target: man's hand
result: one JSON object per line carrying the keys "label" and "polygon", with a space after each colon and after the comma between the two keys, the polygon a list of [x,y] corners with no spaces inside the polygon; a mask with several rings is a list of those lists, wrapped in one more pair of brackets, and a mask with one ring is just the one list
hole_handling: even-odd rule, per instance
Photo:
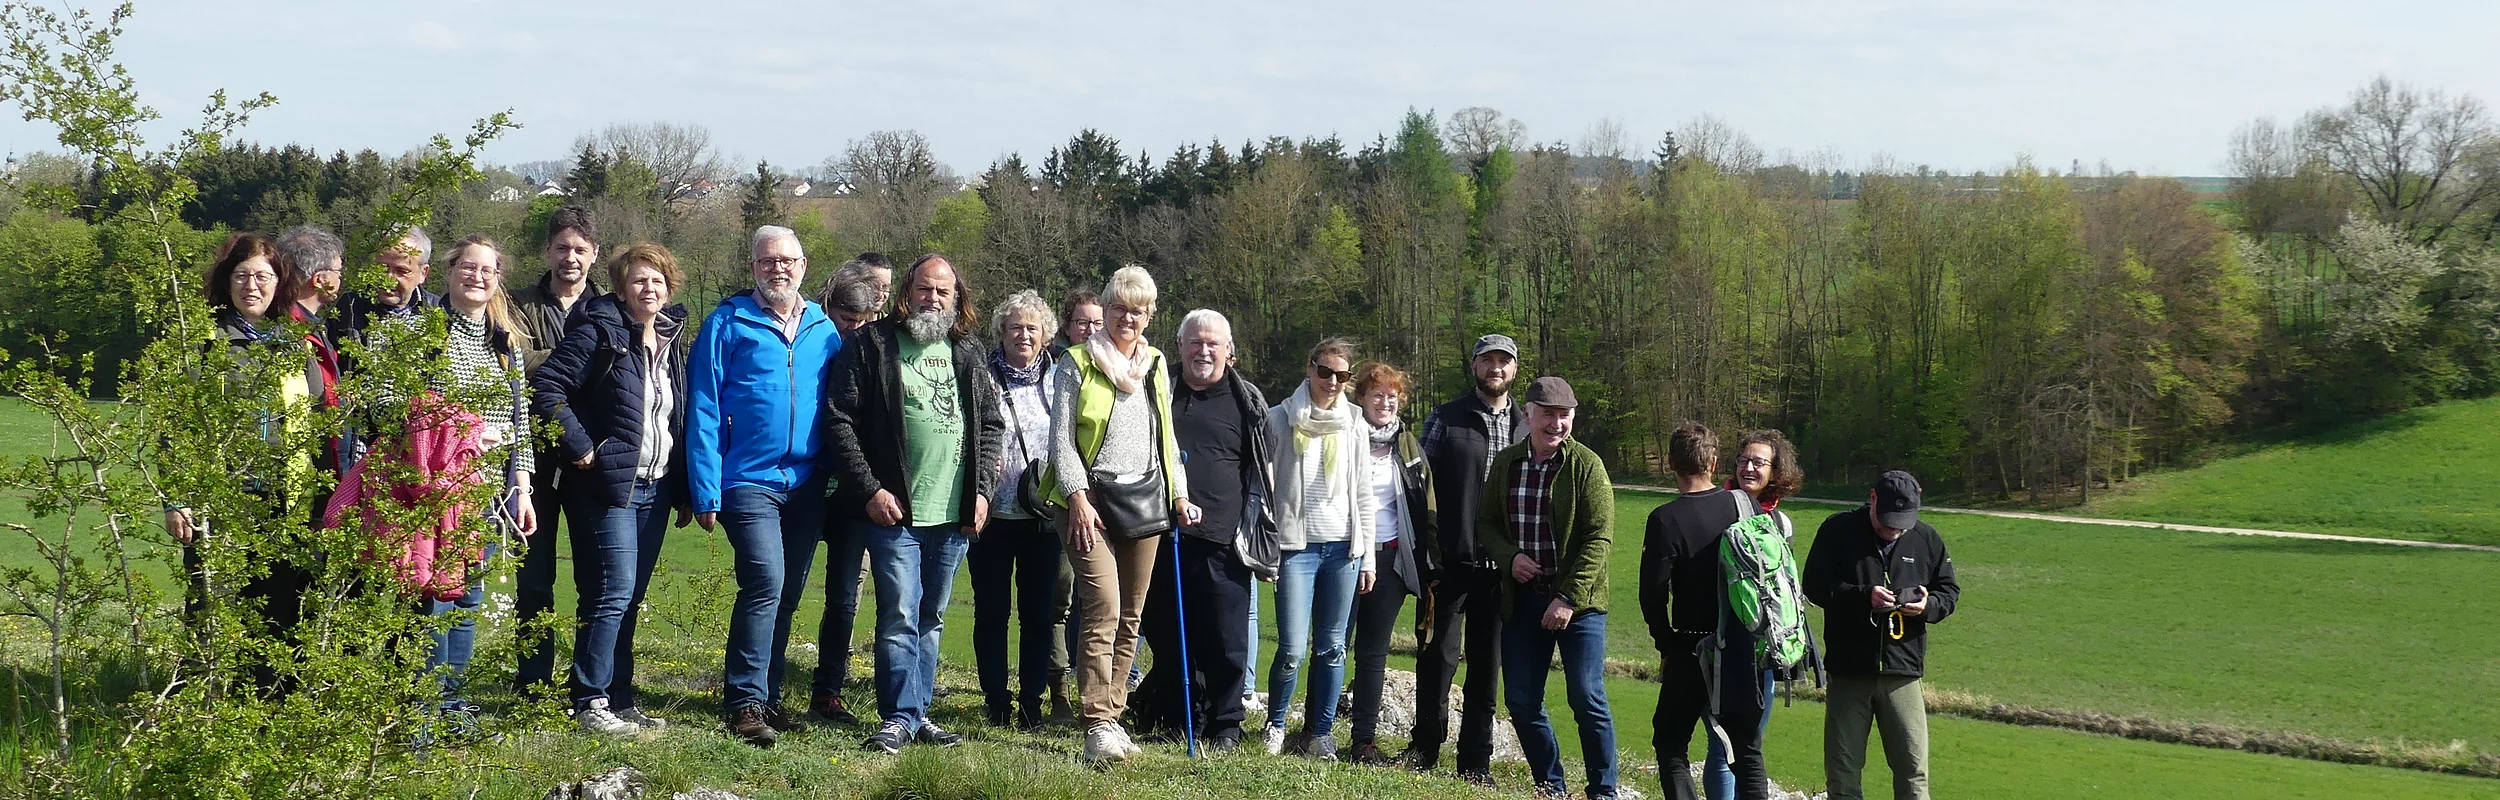
{"label": "man's hand", "polygon": [[1515,556],[1511,569],[1511,575],[1515,581],[1523,584],[1532,582],[1536,578],[1544,574],[1543,568],[1539,567],[1534,558],[1525,553],[1521,553]]}
{"label": "man's hand", "polygon": [[989,505],[987,497],[975,496],[974,501],[974,511],[973,518],[970,524],[963,526],[963,533],[968,537],[977,538],[985,528],[989,515]]}
{"label": "man's hand", "polygon": [[694,515],[690,507],[684,507],[682,506],[675,509],[675,518],[673,528],[683,528],[693,522]]}
{"label": "man's hand", "polygon": [[1928,606],[1930,595],[1923,587],[1911,587],[1907,594],[1916,599],[1904,603],[1900,609],[1901,613],[1912,616],[1918,616],[1923,615]]}
{"label": "man's hand", "polygon": [[1575,614],[1575,608],[1558,598],[1551,601],[1542,619],[1542,627],[1547,630],[1562,630],[1569,624]]}
{"label": "man's hand", "polygon": [[165,511],[165,526],[168,533],[176,542],[185,545],[191,544],[195,538],[195,520],[192,510],[188,508],[173,508]]}
{"label": "man's hand", "polygon": [[708,532],[716,530],[718,512],[700,512],[695,515],[695,520],[702,529]]}
{"label": "man's hand", "polygon": [[900,524],[903,516],[896,497],[889,491],[881,488],[871,496],[865,507],[865,513],[872,523],[884,527],[892,527]]}
{"label": "man's hand", "polygon": [[1357,594],[1368,594],[1374,589],[1376,572],[1358,572],[1357,589]]}
{"label": "man's hand", "polygon": [[1877,609],[1888,609],[1893,607],[1896,599],[1894,593],[1887,587],[1879,585],[1874,587],[1871,592],[1871,607]]}
{"label": "man's hand", "polygon": [[1176,498],[1173,502],[1175,516],[1185,526],[1196,526],[1203,520],[1203,511],[1186,498]]}

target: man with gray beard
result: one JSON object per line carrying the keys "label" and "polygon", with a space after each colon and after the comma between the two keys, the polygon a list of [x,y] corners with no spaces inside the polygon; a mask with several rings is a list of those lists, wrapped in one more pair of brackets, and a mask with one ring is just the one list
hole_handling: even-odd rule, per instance
{"label": "man with gray beard", "polygon": [[876,321],[855,333],[836,361],[827,396],[825,439],[832,472],[848,498],[863,498],[864,530],[877,601],[874,679],[881,725],[863,746],[892,754],[911,741],[953,747],[962,739],[928,721],[944,615],[959,564],[986,523],[1006,429],[995,386],[987,370],[986,350],[973,335],[978,322],[964,284],[946,257],[931,253],[915,261],[902,278],[901,308],[908,315]]}

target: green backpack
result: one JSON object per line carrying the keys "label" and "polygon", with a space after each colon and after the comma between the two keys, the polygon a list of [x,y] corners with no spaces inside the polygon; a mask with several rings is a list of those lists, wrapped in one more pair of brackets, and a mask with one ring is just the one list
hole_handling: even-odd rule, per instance
{"label": "green backpack", "polygon": [[1803,666],[1815,668],[1820,686],[1819,662],[1807,621],[1799,568],[1780,517],[1760,510],[1747,492],[1731,491],[1738,501],[1741,519],[1727,529],[1720,545],[1720,561],[1727,588],[1727,603],[1735,621],[1753,634],[1756,643],[1752,655],[1758,667],[1776,670],[1782,680],[1796,680]]}

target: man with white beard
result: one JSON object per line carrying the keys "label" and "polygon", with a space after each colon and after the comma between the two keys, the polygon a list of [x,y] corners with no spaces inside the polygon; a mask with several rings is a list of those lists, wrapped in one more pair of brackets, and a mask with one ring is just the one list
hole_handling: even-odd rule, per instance
{"label": "man with white beard", "polygon": [[829,316],[799,295],[807,261],[795,233],[787,227],[763,226],[753,233],[750,266],[755,289],[726,298],[701,325],[689,358],[685,442],[689,491],[698,523],[708,532],[725,525],[738,587],[724,660],[723,708],[730,732],[758,746],[770,746],[780,734],[801,727],[781,702],[789,619],[783,605],[795,606],[802,595],[824,512],[825,471],[819,468],[819,409],[830,363],[844,345]]}
{"label": "man with white beard", "polygon": [[827,395],[825,438],[831,470],[849,498],[864,498],[865,538],[877,600],[874,679],[881,725],[863,746],[891,754],[910,742],[954,746],[962,739],[929,721],[941,631],[957,568],[986,523],[1006,432],[995,385],[988,373],[986,349],[973,334],[979,323],[964,283],[946,257],[931,253],[916,260],[902,277],[900,305],[909,315],[881,320],[856,331],[835,367]]}

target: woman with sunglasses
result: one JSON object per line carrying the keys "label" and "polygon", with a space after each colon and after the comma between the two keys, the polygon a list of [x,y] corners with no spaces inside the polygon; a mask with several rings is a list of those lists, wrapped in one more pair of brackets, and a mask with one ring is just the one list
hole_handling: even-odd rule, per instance
{"label": "woman with sunglasses", "polygon": [[1334,336],[1316,345],[1307,362],[1306,381],[1282,404],[1270,411],[1265,425],[1276,492],[1271,504],[1283,557],[1276,588],[1278,644],[1268,675],[1266,750],[1277,755],[1286,751],[1285,719],[1303,657],[1310,656],[1312,672],[1304,708],[1303,753],[1321,760],[1335,760],[1336,750],[1332,729],[1344,678],[1349,620],[1355,594],[1369,592],[1375,571],[1372,546],[1376,502],[1367,483],[1368,431],[1353,403],[1345,398],[1353,379],[1354,344]]}

